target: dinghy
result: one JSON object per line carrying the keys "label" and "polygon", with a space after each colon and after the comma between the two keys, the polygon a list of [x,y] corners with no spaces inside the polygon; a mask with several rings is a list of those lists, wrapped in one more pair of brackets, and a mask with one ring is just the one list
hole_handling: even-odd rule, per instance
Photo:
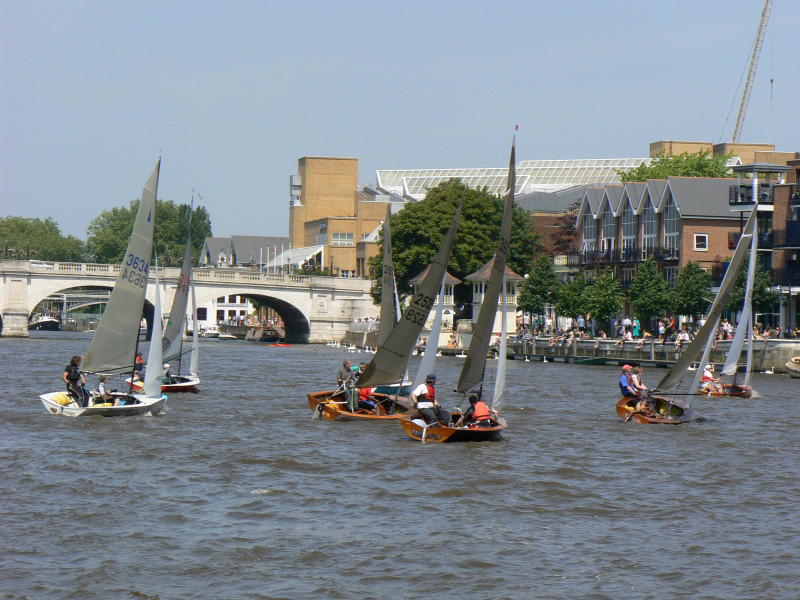
{"label": "dinghy", "polygon": [[[140,203],[130,240],[105,311],[94,335],[81,368],[81,373],[106,374],[121,374],[133,372],[153,248],[153,237],[157,189],[160,166],[160,158],[142,192]],[[161,393],[160,385],[148,385],[146,380],[143,394],[120,392],[112,392],[111,401],[99,402],[99,398],[94,394],[86,401],[76,398],[65,392],[52,392],[39,396],[49,414],[74,417],[83,416],[128,416],[160,412],[168,398]],[[161,343],[152,343],[148,360],[153,364],[161,364]],[[153,336],[158,334],[157,341],[161,336],[160,319],[155,319]],[[160,297],[157,289],[157,298],[160,305]]]}

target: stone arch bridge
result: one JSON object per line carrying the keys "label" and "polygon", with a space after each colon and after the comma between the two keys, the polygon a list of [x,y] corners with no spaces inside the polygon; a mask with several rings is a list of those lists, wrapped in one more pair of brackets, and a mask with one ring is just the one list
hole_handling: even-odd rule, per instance
{"label": "stone arch bridge", "polygon": [[[363,317],[374,317],[379,312],[369,295],[371,281],[363,279],[264,273],[245,269],[227,268],[198,268],[193,271],[198,306],[221,296],[237,295],[257,299],[274,309],[284,321],[288,342],[323,342],[343,339],[349,323]],[[112,289],[120,269],[120,265],[32,261],[0,260],[0,336],[27,336],[29,317],[36,306],[50,295],[74,288]],[[169,314],[180,269],[161,267],[159,272],[163,314]],[[151,328],[155,288],[151,277],[144,314]]]}

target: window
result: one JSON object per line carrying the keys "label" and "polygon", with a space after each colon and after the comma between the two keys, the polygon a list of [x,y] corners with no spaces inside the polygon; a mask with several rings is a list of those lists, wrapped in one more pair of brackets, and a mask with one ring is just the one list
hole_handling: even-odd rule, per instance
{"label": "window", "polygon": [[207,308],[203,307],[204,308],[197,308],[197,319],[203,321],[207,320]]}
{"label": "window", "polygon": [[694,234],[694,251],[708,251],[708,234]]}
{"label": "window", "polygon": [[369,233],[362,233],[361,240],[364,241],[368,240],[368,239],[370,235]]}
{"label": "window", "polygon": [[594,252],[596,240],[596,221],[588,210],[584,216],[583,231],[583,239],[584,237],[583,247],[584,251]]}
{"label": "window", "polygon": [[326,245],[327,243],[327,233],[319,233],[315,235],[315,245]]}
{"label": "window", "polygon": [[349,245],[353,245],[354,241],[354,233],[337,233],[332,233],[332,238],[331,245],[340,246]]}
{"label": "window", "polygon": [[612,211],[611,210],[610,205],[606,205],[601,218],[601,251],[612,250],[614,249],[614,243],[616,235],[616,220]]}
{"label": "window", "polygon": [[679,231],[680,217],[677,206],[674,201],[674,199],[670,197],[665,213],[665,248],[677,249],[679,245]]}
{"label": "window", "polygon": [[636,237],[636,225],[635,216],[628,201],[623,212],[622,220],[623,238],[623,249],[631,249],[635,247]]}
{"label": "window", "polygon": [[676,279],[677,279],[678,269],[677,267],[668,267],[664,269],[664,276],[665,280],[669,283],[675,283]]}
{"label": "window", "polygon": [[653,206],[648,202],[643,213],[643,258],[647,258],[656,245],[657,229],[657,224],[656,215]]}

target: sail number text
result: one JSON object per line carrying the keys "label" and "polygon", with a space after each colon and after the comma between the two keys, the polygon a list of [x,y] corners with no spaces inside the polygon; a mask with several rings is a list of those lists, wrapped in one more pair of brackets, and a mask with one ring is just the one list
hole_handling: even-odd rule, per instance
{"label": "sail number text", "polygon": [[181,273],[178,282],[177,287],[177,291],[187,296],[189,291],[189,286],[190,280],[188,275]]}
{"label": "sail number text", "polygon": [[149,272],[149,263],[146,261],[132,254],[128,254],[120,278],[127,281],[132,284],[139,287],[145,287],[147,283]]}
{"label": "sail number text", "polygon": [[414,295],[409,307],[404,314],[404,319],[408,320],[416,324],[423,324],[427,318],[428,314],[434,303],[434,298],[425,295],[421,293],[418,293]]}

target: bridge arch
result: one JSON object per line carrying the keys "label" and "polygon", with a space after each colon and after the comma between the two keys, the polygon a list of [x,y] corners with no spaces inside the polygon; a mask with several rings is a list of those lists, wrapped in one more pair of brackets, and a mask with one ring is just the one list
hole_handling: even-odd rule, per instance
{"label": "bridge arch", "polygon": [[269,295],[262,293],[247,293],[239,292],[238,295],[247,298],[257,300],[275,311],[280,316],[283,321],[285,332],[285,341],[292,343],[306,343],[309,341],[311,332],[311,325],[305,314],[293,304],[285,300]]}

